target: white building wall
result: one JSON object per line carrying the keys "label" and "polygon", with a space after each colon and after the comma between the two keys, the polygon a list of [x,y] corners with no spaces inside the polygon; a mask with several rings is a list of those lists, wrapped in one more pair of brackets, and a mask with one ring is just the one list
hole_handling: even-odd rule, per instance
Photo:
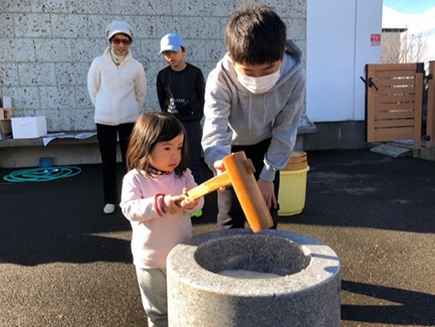
{"label": "white building wall", "polygon": [[314,122],[327,122],[364,120],[364,85],[359,77],[363,75],[364,66],[368,63],[380,63],[381,46],[371,46],[370,38],[371,34],[381,34],[382,16],[382,1],[376,0],[308,0],[307,5],[307,115]]}
{"label": "white building wall", "polygon": [[382,47],[379,45],[371,45],[371,34],[382,34],[382,1],[376,0],[357,0],[357,6],[355,42],[355,58],[354,81],[354,95],[353,120],[365,120],[365,86],[359,76],[365,77],[364,68],[366,64],[374,64],[381,63],[381,53]]}
{"label": "white building wall", "polygon": [[[47,116],[48,131],[78,131],[96,129],[93,120],[94,110],[89,98],[86,85],[87,72],[92,59],[102,54],[108,44],[104,37],[105,26],[114,19],[129,21],[135,32],[134,42],[131,48],[133,55],[144,65],[148,81],[148,93],[143,110],[158,110],[155,82],[157,72],[166,65],[159,51],[159,41],[162,36],[171,31],[179,32],[185,40],[188,50],[186,60],[201,68],[206,78],[219,59],[225,54],[224,33],[225,27],[230,17],[242,1],[230,0],[99,0],[86,1],[66,0],[0,0],[0,95],[14,98],[14,116]],[[260,2],[273,7],[288,26],[288,35],[306,52],[306,0],[276,0]]]}

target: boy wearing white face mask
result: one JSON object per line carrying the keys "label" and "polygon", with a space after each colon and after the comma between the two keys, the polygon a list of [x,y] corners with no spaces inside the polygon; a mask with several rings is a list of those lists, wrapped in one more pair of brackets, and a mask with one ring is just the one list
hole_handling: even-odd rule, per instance
{"label": "boy wearing white face mask", "polygon": [[[279,186],[279,170],[285,167],[293,150],[296,140],[298,126],[303,107],[305,87],[305,73],[302,63],[302,53],[293,41],[286,40],[286,26],[275,12],[269,7],[261,5],[251,7],[248,2],[240,7],[226,27],[226,43],[228,52],[209,75],[206,85],[204,113],[205,117],[202,142],[205,161],[212,170],[218,174],[225,170],[221,159],[234,152],[243,151],[253,161],[256,171],[255,175],[261,192],[270,210],[275,223],[273,229],[277,227],[278,208],[277,197]],[[245,217],[232,187],[228,187],[225,191],[218,193],[218,206],[219,210],[217,220],[220,228],[244,228]]]}

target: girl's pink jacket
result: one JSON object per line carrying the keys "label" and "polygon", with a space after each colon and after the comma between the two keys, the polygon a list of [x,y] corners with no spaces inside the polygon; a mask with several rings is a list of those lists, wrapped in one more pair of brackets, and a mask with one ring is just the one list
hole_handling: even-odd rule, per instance
{"label": "girl's pink jacket", "polygon": [[191,210],[181,210],[178,214],[172,215],[163,213],[163,216],[159,216],[155,203],[155,195],[159,193],[163,193],[167,195],[181,195],[185,186],[189,190],[193,188],[197,185],[189,168],[185,171],[182,177],[179,177],[173,172],[167,175],[159,175],[152,178],[147,177],[142,173],[135,169],[133,169],[126,174],[123,180],[121,201],[120,206],[125,217],[130,221],[132,228],[132,238],[131,247],[135,266],[145,269],[154,268],[166,268],[166,259],[171,249],[178,244],[189,240],[192,236],[192,227],[190,213],[194,213],[202,208],[204,204],[204,198],[201,198],[197,206]]}

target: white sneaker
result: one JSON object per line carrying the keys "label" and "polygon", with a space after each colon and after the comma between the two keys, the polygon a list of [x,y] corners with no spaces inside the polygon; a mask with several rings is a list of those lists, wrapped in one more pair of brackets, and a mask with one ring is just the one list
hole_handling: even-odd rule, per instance
{"label": "white sneaker", "polygon": [[106,204],[103,210],[105,214],[112,214],[115,210],[115,205],[113,204],[107,203],[109,204]]}

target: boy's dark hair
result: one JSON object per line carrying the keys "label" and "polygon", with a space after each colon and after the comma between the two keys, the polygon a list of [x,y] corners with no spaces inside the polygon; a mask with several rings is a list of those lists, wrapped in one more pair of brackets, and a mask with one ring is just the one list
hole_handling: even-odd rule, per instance
{"label": "boy's dark hair", "polygon": [[231,57],[234,62],[252,65],[258,65],[268,63],[272,63],[282,59],[286,45],[286,26],[279,16],[274,12],[272,8],[264,5],[258,5],[251,7],[250,3],[248,2],[241,5],[239,9],[227,25],[226,30],[226,44]]}
{"label": "boy's dark hair", "polygon": [[152,152],[158,142],[169,141],[176,137],[180,134],[184,135],[181,158],[180,164],[174,170],[177,176],[181,176],[187,168],[188,158],[188,149],[186,132],[184,126],[172,114],[161,112],[147,112],[139,117],[136,122],[130,137],[129,145],[126,156],[126,163],[128,171],[136,168],[136,169],[144,171],[147,176],[151,176],[149,170],[150,166],[149,161]]}
{"label": "boy's dark hair", "polygon": [[[183,52],[185,52],[187,48],[185,46],[181,46],[182,53]],[[171,50],[166,50],[161,52],[164,53],[165,51],[169,51]]]}

